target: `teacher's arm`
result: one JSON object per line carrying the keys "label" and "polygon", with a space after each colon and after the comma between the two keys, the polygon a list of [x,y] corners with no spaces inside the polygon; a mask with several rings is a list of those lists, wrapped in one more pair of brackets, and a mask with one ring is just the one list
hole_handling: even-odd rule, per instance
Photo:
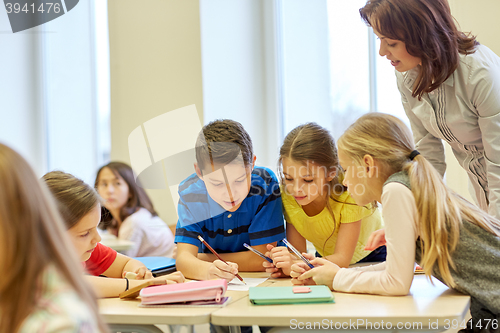
{"label": "teacher's arm", "polygon": [[487,66],[477,69],[471,76],[470,86],[474,88],[471,95],[471,103],[475,106],[478,116],[478,123],[481,133],[482,140],[484,148],[484,154],[489,192],[488,197],[489,202],[488,213],[500,220],[500,64]]}

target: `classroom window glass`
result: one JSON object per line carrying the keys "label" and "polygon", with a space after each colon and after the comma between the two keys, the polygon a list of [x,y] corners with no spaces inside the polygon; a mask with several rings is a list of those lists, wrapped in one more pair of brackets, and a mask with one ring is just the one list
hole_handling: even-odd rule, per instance
{"label": "classroom window glass", "polygon": [[[363,114],[370,111],[378,111],[392,114],[407,122],[401,102],[401,98],[397,89],[395,73],[388,60],[378,55],[379,41],[360,18],[359,9],[367,2],[363,0],[352,0],[348,1],[330,0],[312,2],[305,0],[290,0],[280,2],[281,7],[278,13],[281,24],[279,31],[282,48],[280,59],[282,71],[281,75],[283,132],[283,136],[299,124],[314,121],[329,129],[337,139],[347,127]],[[370,66],[370,55],[373,60]]]}

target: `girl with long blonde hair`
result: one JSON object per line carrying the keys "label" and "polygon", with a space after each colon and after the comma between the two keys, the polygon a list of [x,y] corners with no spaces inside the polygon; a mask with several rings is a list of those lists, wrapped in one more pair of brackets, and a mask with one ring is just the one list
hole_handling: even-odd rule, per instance
{"label": "girl with long blonde hair", "polygon": [[58,332],[62,330],[76,332],[107,332],[107,327],[99,316],[93,290],[84,282],[82,269],[72,245],[66,235],[64,224],[50,193],[40,182],[27,162],[18,153],[0,143],[0,266],[2,270],[0,281],[0,333],[27,332]]}
{"label": "girl with long blonde hair", "polygon": [[481,210],[447,187],[434,167],[415,149],[411,133],[402,121],[393,116],[379,113],[369,113],[358,119],[338,140],[340,165],[346,170],[344,183],[349,189],[358,188],[351,193],[358,206],[376,200],[382,203],[387,243],[387,262],[379,265],[350,269],[342,269],[331,263],[317,258],[311,263],[319,267],[309,270],[301,264],[292,265],[292,276],[295,284],[324,284],[337,291],[391,295],[406,295],[411,287],[415,260],[422,266],[427,276],[433,276],[452,288],[471,296],[471,320],[467,325],[467,329],[473,329],[485,319],[500,319],[500,221]]}

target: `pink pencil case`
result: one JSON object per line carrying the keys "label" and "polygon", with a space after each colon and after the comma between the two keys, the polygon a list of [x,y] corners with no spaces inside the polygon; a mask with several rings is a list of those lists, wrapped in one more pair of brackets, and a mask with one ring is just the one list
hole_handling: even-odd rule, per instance
{"label": "pink pencil case", "polygon": [[206,300],[214,300],[218,302],[224,295],[227,289],[227,281],[223,279],[216,280],[198,281],[185,283],[154,286],[142,289],[140,293],[142,304],[163,304],[184,302]]}

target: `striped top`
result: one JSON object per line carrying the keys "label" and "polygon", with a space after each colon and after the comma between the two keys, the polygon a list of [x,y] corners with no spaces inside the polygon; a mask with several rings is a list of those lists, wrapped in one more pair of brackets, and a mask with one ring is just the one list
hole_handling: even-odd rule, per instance
{"label": "striped top", "polygon": [[423,95],[421,99],[412,97],[412,89],[419,72],[418,67],[403,73],[396,72],[397,82],[405,112],[409,118],[416,148],[437,170],[443,177],[446,171],[445,152],[442,141],[446,141],[450,146],[456,159],[467,173],[479,207],[500,220],[500,58],[485,45],[478,45],[474,53],[466,55],[460,54],[458,67],[438,89]]}
{"label": "striped top", "polygon": [[204,182],[195,174],[191,175],[179,185],[179,198],[178,211],[179,218],[175,235],[175,243],[187,243],[199,246],[199,253],[211,253],[196,237],[200,234],[218,253],[229,253],[247,251],[242,243],[247,243],[253,246],[275,242],[281,240],[285,237],[281,198],[279,184],[273,172],[269,169],[262,167],[255,167],[251,175],[251,186],[248,194],[236,211],[232,212],[227,211],[213,200],[208,194]]}
{"label": "striped top", "polygon": [[43,289],[39,291],[41,296],[37,299],[34,311],[25,319],[18,333],[27,333],[72,332],[74,333],[99,332],[98,326],[95,318],[92,312],[60,274],[57,272],[56,268],[51,266],[41,276]]}

